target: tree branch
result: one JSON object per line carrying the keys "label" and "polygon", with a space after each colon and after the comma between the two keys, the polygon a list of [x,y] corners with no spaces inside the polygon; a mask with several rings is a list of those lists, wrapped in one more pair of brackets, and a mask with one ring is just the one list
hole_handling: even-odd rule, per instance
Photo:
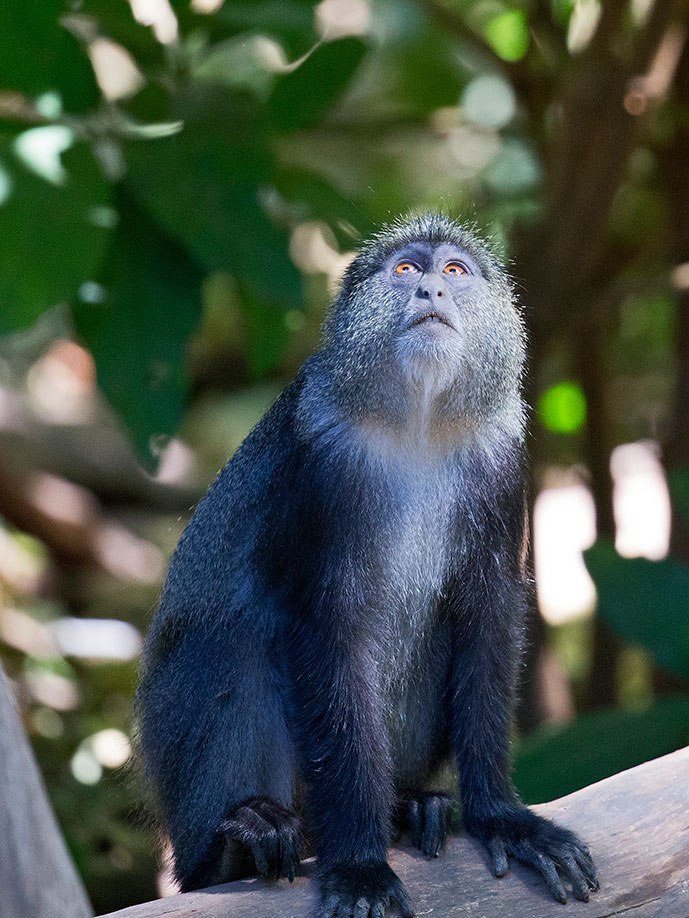
{"label": "tree branch", "polygon": [[[686,918],[687,890],[689,883],[689,840],[685,828],[689,799],[689,782],[685,781],[689,760],[689,748],[622,773],[556,801],[534,809],[577,831],[588,842],[599,869],[601,888],[587,903],[574,902],[564,910],[588,918],[607,918],[611,916],[661,916],[665,918]],[[477,842],[464,835],[452,839],[442,859],[430,862],[408,847],[391,852],[391,867],[399,872],[417,907],[417,914],[449,915],[459,911],[468,918],[499,914],[505,918],[551,918],[564,907],[553,902],[535,873],[511,862],[509,876],[497,881],[490,873],[486,854]],[[310,880],[303,876],[291,884],[246,880],[140,905],[110,914],[107,918],[220,918],[231,914],[237,918],[295,918],[313,913],[314,895]]]}

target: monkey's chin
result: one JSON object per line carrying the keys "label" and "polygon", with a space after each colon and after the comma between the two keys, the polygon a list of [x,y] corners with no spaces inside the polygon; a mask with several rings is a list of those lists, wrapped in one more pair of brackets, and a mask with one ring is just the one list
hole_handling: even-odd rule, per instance
{"label": "monkey's chin", "polygon": [[439,392],[453,385],[463,358],[463,340],[460,334],[446,325],[436,323],[428,329],[413,326],[398,338],[396,350],[400,366],[410,381],[423,384],[425,389],[429,384],[434,391]]}
{"label": "monkey's chin", "polygon": [[462,353],[462,336],[454,329],[445,323],[435,320],[427,319],[410,327],[398,338],[397,349],[399,355],[404,358],[422,360],[426,359],[443,360],[448,359],[454,362]]}

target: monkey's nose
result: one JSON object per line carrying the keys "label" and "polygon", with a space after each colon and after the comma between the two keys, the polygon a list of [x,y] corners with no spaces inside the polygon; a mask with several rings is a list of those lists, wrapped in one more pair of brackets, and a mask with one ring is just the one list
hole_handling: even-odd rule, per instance
{"label": "monkey's nose", "polygon": [[419,285],[418,292],[419,296],[426,299],[433,300],[445,296],[445,285],[439,275],[436,274],[424,275]]}

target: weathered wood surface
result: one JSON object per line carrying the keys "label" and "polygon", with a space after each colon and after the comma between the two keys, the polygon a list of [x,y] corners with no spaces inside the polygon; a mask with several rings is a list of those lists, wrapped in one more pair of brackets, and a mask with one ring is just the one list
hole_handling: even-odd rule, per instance
{"label": "weathered wood surface", "polygon": [[0,917],[5,918],[84,918],[93,914],[80,881],[60,833],[31,750],[23,730],[6,676],[0,667]]}
{"label": "weathered wood surface", "polygon": [[[501,918],[612,918],[689,918],[689,748],[619,774],[561,799],[533,808],[578,832],[589,845],[598,865],[601,888],[586,904],[570,898],[566,906],[553,901],[536,875],[511,861],[511,872],[500,881],[491,876],[483,849],[465,835],[452,839],[443,857],[429,862],[413,849],[403,848],[391,851],[390,861],[405,883],[415,903],[418,917]],[[246,880],[128,908],[111,914],[107,918],[263,918],[307,918],[313,913],[314,889],[305,876],[293,884]]]}

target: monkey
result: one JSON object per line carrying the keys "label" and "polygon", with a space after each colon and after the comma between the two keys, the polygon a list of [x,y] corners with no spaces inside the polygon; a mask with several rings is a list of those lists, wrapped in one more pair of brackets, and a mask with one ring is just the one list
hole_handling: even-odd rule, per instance
{"label": "monkey", "polygon": [[175,551],[143,652],[136,706],[144,775],[154,789],[163,825],[173,847],[175,876],[182,892],[253,874],[294,879],[305,839],[316,855],[319,918],[381,918],[390,907],[406,918],[414,914],[410,896],[385,859],[395,825],[407,824],[413,843],[431,858],[440,855],[450,829],[453,798],[433,784],[444,764],[455,762],[465,830],[486,846],[495,876],[506,875],[510,856],[538,871],[556,900],[566,902],[565,880],[583,902],[599,885],[590,851],[574,833],[530,811],[520,800],[510,778],[509,751],[512,713],[530,593],[524,558],[526,539],[525,406],[521,392],[526,343],[524,325],[508,275],[486,243],[466,225],[439,214],[422,214],[388,224],[360,247],[324,320],[322,343],[234,454],[197,507]]}

